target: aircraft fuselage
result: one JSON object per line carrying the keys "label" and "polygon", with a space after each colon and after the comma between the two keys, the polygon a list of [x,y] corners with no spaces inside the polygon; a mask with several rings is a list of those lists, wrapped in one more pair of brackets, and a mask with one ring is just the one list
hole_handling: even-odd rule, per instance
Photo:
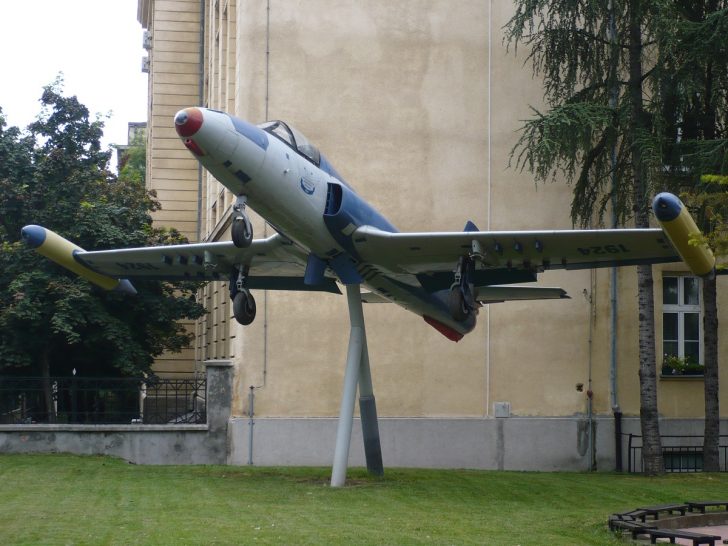
{"label": "aircraft fuselage", "polygon": [[218,111],[201,108],[188,108],[175,115],[175,126],[185,145],[211,174],[235,195],[242,199],[277,231],[305,251],[309,256],[305,278],[307,284],[315,285],[321,281],[327,269],[333,271],[343,284],[362,284],[377,294],[421,316],[450,339],[457,340],[475,327],[475,314],[460,322],[454,320],[448,310],[444,294],[426,292],[413,276],[385,270],[361,261],[353,244],[358,227],[371,226],[391,233],[397,229],[373,207],[360,197],[341,177],[322,154],[294,129],[281,122],[271,122],[260,127]]}

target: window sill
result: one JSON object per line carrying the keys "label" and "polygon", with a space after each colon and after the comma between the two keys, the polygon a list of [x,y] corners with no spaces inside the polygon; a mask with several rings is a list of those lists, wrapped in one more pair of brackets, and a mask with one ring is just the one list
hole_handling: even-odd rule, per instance
{"label": "window sill", "polygon": [[674,381],[701,381],[705,378],[703,374],[660,374],[660,380]]}

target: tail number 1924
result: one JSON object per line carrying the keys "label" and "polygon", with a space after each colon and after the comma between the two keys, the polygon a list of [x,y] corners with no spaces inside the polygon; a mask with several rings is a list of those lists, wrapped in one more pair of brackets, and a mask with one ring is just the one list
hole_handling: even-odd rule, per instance
{"label": "tail number 1924", "polygon": [[622,244],[617,244],[615,245],[607,245],[599,246],[581,247],[577,248],[578,252],[584,256],[591,255],[602,255],[611,254],[628,253],[629,249]]}

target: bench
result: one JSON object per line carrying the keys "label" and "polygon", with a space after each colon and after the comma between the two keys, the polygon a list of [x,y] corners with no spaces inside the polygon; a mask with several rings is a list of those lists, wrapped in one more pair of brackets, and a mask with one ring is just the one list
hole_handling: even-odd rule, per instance
{"label": "bench", "polygon": [[705,513],[707,507],[724,507],[725,510],[728,511],[728,501],[688,501],[686,503],[690,512],[697,510],[701,512],[701,513]]}
{"label": "bench", "polygon": [[637,539],[638,536],[643,535],[648,535],[647,530],[657,529],[657,526],[639,522],[616,518],[611,518],[609,521],[609,527],[611,531],[626,531],[630,533],[633,540]]}
{"label": "bench", "polygon": [[644,522],[646,518],[647,514],[644,510],[639,509],[635,509],[627,512],[617,513],[613,514],[614,517],[621,520],[632,521],[640,520],[640,521]]}
{"label": "bench", "polygon": [[645,513],[645,518],[651,515],[654,519],[658,519],[658,515],[663,512],[670,514],[677,513],[684,516],[688,508],[688,504],[666,504],[664,505],[659,505],[647,507],[641,507],[637,509]]}
{"label": "bench", "polygon": [[644,533],[649,535],[652,544],[656,544],[658,538],[668,538],[671,543],[675,543],[676,538],[686,539],[692,541],[693,546],[706,545],[711,546],[715,546],[716,541],[721,541],[722,537],[715,535],[709,535],[705,534],[679,530],[657,529],[646,529]]}

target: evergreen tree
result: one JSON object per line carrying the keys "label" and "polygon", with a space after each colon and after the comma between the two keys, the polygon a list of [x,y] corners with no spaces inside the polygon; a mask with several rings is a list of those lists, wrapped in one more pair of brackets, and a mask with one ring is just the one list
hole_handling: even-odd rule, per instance
{"label": "evergreen tree", "polygon": [[[663,19],[669,1],[607,0],[518,0],[515,14],[506,26],[506,39],[511,44],[529,46],[528,58],[533,64],[534,74],[544,77],[546,112],[534,111],[534,117],[527,121],[513,153],[518,167],[527,169],[543,182],[561,173],[573,187],[572,221],[584,226],[601,221],[609,206],[621,224],[630,218],[639,229],[649,227],[649,207],[662,167],[660,148],[662,105],[656,100],[660,73],[653,49],[667,26]],[[640,415],[643,440],[644,473],[657,474],[664,472],[657,407],[656,357],[655,352],[653,276],[651,266],[638,266]]]}
{"label": "evergreen tree", "polygon": [[[728,173],[728,42],[728,3],[724,0],[675,0],[666,7],[657,45],[660,84],[656,100],[662,105],[662,151],[665,183],[682,190],[684,199],[693,210],[708,243],[718,255],[725,255],[725,226],[722,221],[728,211],[728,195],[719,175]],[[718,325],[716,279],[703,279],[703,356],[705,397],[704,470],[719,471]]]}

